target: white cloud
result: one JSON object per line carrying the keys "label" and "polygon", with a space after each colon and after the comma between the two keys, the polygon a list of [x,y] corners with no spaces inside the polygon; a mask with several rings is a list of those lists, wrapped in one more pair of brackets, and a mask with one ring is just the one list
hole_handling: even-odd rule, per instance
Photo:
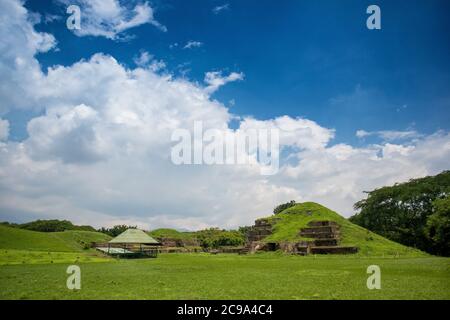
{"label": "white cloud", "polygon": [[259,120],[251,118],[244,118],[240,125],[240,129],[245,130],[253,128],[254,129],[264,128],[273,129],[280,129],[280,146],[292,146],[301,149],[311,149],[324,148],[334,136],[334,130],[322,127],[315,122],[307,119],[300,118],[296,119],[287,116],[284,116],[269,120]]}
{"label": "white cloud", "polygon": [[153,61],[153,55],[152,55],[145,51],[142,51],[140,55],[134,58],[133,60],[137,66],[141,66],[139,67],[146,66],[152,59]]}
{"label": "white cloud", "polygon": [[421,136],[418,132],[413,130],[401,131],[390,130],[374,131],[369,132],[364,130],[357,130],[356,135],[359,138],[364,138],[370,136],[376,136],[386,141],[404,140],[417,138]]}
{"label": "white cloud", "polygon": [[5,140],[7,140],[9,135],[9,121],[0,118],[0,141]]}
{"label": "white cloud", "polygon": [[56,41],[54,37],[48,33],[36,32],[33,25],[28,18],[27,10],[22,6],[21,2],[13,0],[5,0],[0,2],[1,25],[0,30],[0,55],[1,59],[0,68],[0,116],[5,113],[13,106],[16,108],[38,108],[34,95],[42,78],[42,73],[40,69],[39,63],[33,56],[40,52],[45,52],[56,46]]}
{"label": "white cloud", "polygon": [[190,40],[192,41],[188,41],[183,48],[184,49],[188,49],[197,48],[203,46],[203,43],[199,41],[194,41]]}
{"label": "white cloud", "polygon": [[396,156],[406,156],[410,154],[410,153],[414,151],[415,147],[410,145],[411,146],[398,145],[387,143],[386,144],[382,146],[382,153],[384,158],[392,158]]}
{"label": "white cloud", "polygon": [[62,16],[51,14],[45,14],[44,17],[43,22],[46,24],[52,23],[56,21],[60,21],[64,18]]}
{"label": "white cloud", "polygon": [[[7,141],[0,143],[0,219],[26,220],[40,218],[66,218],[78,223],[100,226],[121,223],[137,224],[146,228],[162,227],[197,228],[209,226],[232,227],[250,224],[255,218],[268,215],[276,204],[293,199],[300,201],[317,201],[348,216],[352,213],[352,204],[364,196],[363,191],[415,177],[437,173],[448,168],[450,153],[450,134],[445,132],[415,138],[407,143],[384,143],[358,148],[345,144],[332,145],[335,131],[311,120],[286,116],[263,120],[248,117],[240,121],[239,130],[250,128],[277,128],[281,130],[280,143],[288,151],[289,163],[284,163],[276,176],[260,176],[260,168],[252,166],[176,166],[170,161],[171,135],[175,128],[192,128],[193,121],[203,121],[205,129],[212,128],[234,132],[229,126],[230,119],[236,119],[223,104],[210,98],[210,94],[228,82],[243,79],[243,74],[233,73],[224,77],[219,73],[209,73],[205,78],[206,87],[168,74],[159,73],[148,67],[153,61],[149,54],[137,58],[144,66],[129,70],[109,55],[98,54],[69,66],[54,66],[44,75],[34,57],[40,47],[34,37],[45,38],[26,23],[26,12],[15,0],[0,1],[2,22],[0,67],[7,75],[0,74],[2,101],[15,108],[27,106],[41,106],[43,113],[28,123],[28,138],[20,142]],[[14,55],[19,56],[28,68],[6,67]],[[7,127],[6,121],[0,121],[0,128]],[[4,141],[8,134],[0,133]],[[14,33],[14,37],[9,37],[8,32]]]}
{"label": "white cloud", "polygon": [[148,68],[156,72],[161,70],[165,68],[166,66],[165,62],[161,60],[156,60],[153,55],[152,55],[145,51],[142,51],[139,56],[135,56],[133,60],[138,67],[144,68]]}
{"label": "white cloud", "polygon": [[222,86],[230,82],[238,81],[244,79],[244,75],[241,71],[241,73],[234,72],[230,73],[228,76],[222,76],[222,72],[218,71],[213,71],[215,72],[206,72],[204,81],[208,85],[205,89],[205,93],[206,92],[210,94],[216,91]]}
{"label": "white cloud", "polygon": [[26,142],[27,152],[35,159],[59,159],[66,163],[90,163],[101,160],[106,153],[102,146],[102,142],[96,134],[94,125],[97,123],[97,112],[88,106],[82,105],[71,108],[60,108],[48,111],[46,115],[34,118],[28,123],[28,132],[30,137]]}
{"label": "white cloud", "polygon": [[124,38],[123,33],[129,29],[145,24],[151,24],[164,32],[168,31],[166,27],[154,19],[154,10],[147,2],[137,3],[135,6],[136,1],[105,0],[58,0],[66,5],[78,5],[81,10],[81,28],[72,30],[78,36],[102,36],[112,40]]}
{"label": "white cloud", "polygon": [[366,137],[370,135],[370,132],[368,132],[364,130],[357,130],[356,135],[358,138],[362,138]]}
{"label": "white cloud", "polygon": [[296,165],[286,166],[283,173],[286,178],[281,182],[286,186],[294,186],[301,194],[304,199],[320,202],[347,216],[352,214],[352,204],[365,197],[363,191],[408,180],[412,178],[435,174],[448,169],[448,159],[450,155],[450,134],[443,132],[438,133],[418,139],[408,145],[397,145],[391,144],[373,145],[363,148],[356,148],[345,144],[341,144],[320,149],[309,149],[301,151],[296,155],[299,161]]}
{"label": "white cloud", "polygon": [[212,11],[214,14],[218,14],[223,11],[229,10],[230,8],[230,7],[229,3],[226,3],[222,5],[219,5],[213,8]]}

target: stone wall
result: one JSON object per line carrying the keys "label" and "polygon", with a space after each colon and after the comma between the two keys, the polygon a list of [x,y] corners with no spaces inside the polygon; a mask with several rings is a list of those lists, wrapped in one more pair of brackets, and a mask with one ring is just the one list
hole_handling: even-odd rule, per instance
{"label": "stone wall", "polygon": [[193,239],[186,239],[180,240],[182,239],[166,238],[157,238],[157,240],[161,243],[163,247],[172,247],[170,248],[177,247],[190,247],[190,246],[194,247],[199,246],[199,242],[197,240]]}

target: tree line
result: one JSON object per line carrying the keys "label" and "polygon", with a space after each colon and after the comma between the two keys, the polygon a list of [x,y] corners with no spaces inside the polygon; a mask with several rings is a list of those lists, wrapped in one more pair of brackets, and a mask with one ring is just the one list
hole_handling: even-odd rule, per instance
{"label": "tree line", "polygon": [[350,221],[392,240],[408,246],[417,248],[432,254],[450,256],[450,171],[445,171],[435,176],[430,176],[380,188],[367,192],[367,198],[357,202],[353,207],[359,212],[351,217]]}

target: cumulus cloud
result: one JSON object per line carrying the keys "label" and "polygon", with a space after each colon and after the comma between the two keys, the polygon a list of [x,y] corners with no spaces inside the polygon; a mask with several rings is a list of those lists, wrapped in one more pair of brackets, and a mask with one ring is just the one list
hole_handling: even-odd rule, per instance
{"label": "cumulus cloud", "polygon": [[166,27],[154,19],[154,10],[147,1],[142,3],[134,1],[106,0],[58,0],[66,5],[78,5],[81,10],[81,28],[72,30],[78,36],[102,36],[111,39],[119,39],[123,38],[123,33],[129,29],[145,24],[151,24],[164,32],[168,31]]}
{"label": "cumulus cloud", "polygon": [[48,51],[56,46],[56,39],[50,34],[36,31],[33,24],[30,20],[26,9],[22,6],[21,2],[13,0],[0,1],[0,12],[1,16],[0,35],[2,41],[0,41],[0,79],[1,83],[0,90],[0,116],[8,111],[13,106],[16,108],[39,108],[34,97],[34,93],[38,90],[38,86],[42,78],[42,73],[40,69],[39,63],[34,57],[37,53]]}
{"label": "cumulus cloud", "polygon": [[[28,72],[16,67],[6,67],[12,57],[1,54],[0,65],[10,78],[25,80],[20,88],[8,87],[11,80],[1,75],[1,102],[9,101],[9,106],[19,109],[24,101],[15,97],[18,93],[29,98],[30,107],[41,106],[41,114],[30,120],[27,126],[29,137],[20,142],[8,141],[7,120],[0,121],[0,138],[6,141],[0,143],[0,219],[19,221],[40,218],[67,218],[77,223],[109,226],[119,223],[137,224],[143,228],[171,227],[193,229],[210,226],[231,227],[250,224],[256,218],[269,214],[276,204],[290,200],[320,202],[348,216],[352,213],[352,204],[364,196],[363,191],[415,177],[437,173],[448,168],[450,153],[450,136],[448,132],[438,132],[432,135],[418,137],[407,144],[388,142],[357,148],[344,143],[333,144],[335,130],[308,119],[285,116],[263,120],[247,117],[241,119],[237,130],[231,129],[228,123],[236,118],[223,104],[210,98],[210,94],[228,82],[243,79],[243,74],[235,73],[225,76],[218,72],[208,73],[205,78],[205,86],[148,68],[154,59],[150,54],[141,53],[137,58],[138,67],[129,69],[109,55],[97,54],[68,66],[53,66],[44,74],[34,56],[40,47],[34,37],[51,38],[37,33],[27,19],[26,11],[16,0],[0,1],[2,24],[0,35],[9,42],[0,44],[2,51],[21,55],[23,64],[28,66]],[[172,131],[181,127],[191,130],[195,121],[202,121],[205,129],[212,128],[234,134],[240,130],[263,128],[280,129],[280,145],[288,151],[289,162],[283,163],[278,174],[273,176],[261,176],[259,166],[245,165],[175,165],[170,161]],[[7,30],[15,32],[15,37],[8,37]]]}
{"label": "cumulus cloud", "polygon": [[238,81],[244,79],[244,75],[241,71],[241,73],[233,72],[228,75],[229,76],[223,76],[221,71],[216,71],[212,72],[206,72],[204,81],[208,85],[205,89],[206,92],[210,94],[216,91],[222,86],[230,82]]}
{"label": "cumulus cloud", "polygon": [[300,149],[313,149],[324,148],[334,137],[334,130],[322,127],[315,122],[307,119],[298,118],[296,119],[286,116],[282,116],[271,120],[259,120],[252,118],[244,118],[240,125],[240,130],[257,129],[278,129],[280,133],[280,146],[287,146],[296,147]]}
{"label": "cumulus cloud", "polygon": [[30,155],[35,159],[60,159],[66,163],[91,163],[102,159],[105,153],[93,127],[98,120],[96,111],[89,107],[84,105],[79,105],[72,108],[60,108],[48,111],[46,115],[34,118],[29,122],[27,127],[30,138],[26,142],[27,149]]}

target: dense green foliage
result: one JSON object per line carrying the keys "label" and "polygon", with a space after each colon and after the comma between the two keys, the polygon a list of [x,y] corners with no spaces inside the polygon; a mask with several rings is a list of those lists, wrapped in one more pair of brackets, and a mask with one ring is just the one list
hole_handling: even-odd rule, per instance
{"label": "dense green foliage", "polygon": [[299,235],[299,230],[307,226],[310,221],[334,221],[340,225],[341,237],[341,245],[348,246],[356,246],[359,250],[357,255],[360,256],[425,256],[426,254],[416,249],[407,247],[389,240],[377,234],[352,223],[337,213],[319,204],[311,202],[297,204],[285,210],[282,213],[266,218],[274,224],[273,234],[263,240],[267,242],[277,242],[306,240]]}
{"label": "dense green foliage", "polygon": [[242,226],[238,228],[238,232],[239,232],[245,237],[246,237],[248,233],[252,228],[252,226]]}
{"label": "dense green foliage", "polygon": [[239,246],[245,244],[245,237],[241,232],[237,231],[231,231],[223,230],[216,228],[207,229],[195,232],[195,236],[199,241],[201,246],[205,248],[218,248],[224,246]]}
{"label": "dense green foliage", "polygon": [[289,202],[281,204],[274,208],[273,212],[274,214],[278,214],[287,209],[297,204],[296,203],[294,200],[292,200]]}
{"label": "dense green foliage", "polygon": [[[384,187],[368,192],[368,197],[354,204],[356,209],[361,211],[350,219],[350,221],[368,229],[394,241],[426,251],[430,253],[438,254],[444,252],[448,252],[448,248],[442,248],[442,241],[434,235],[428,236],[427,231],[428,219],[433,215],[433,204],[435,200],[447,197],[450,193],[450,171],[445,171],[438,175],[418,179],[414,179],[407,182],[388,187]],[[439,219],[435,217],[429,224],[431,226],[430,232],[435,232],[432,230],[439,230],[438,223],[445,223],[445,219]],[[446,230],[444,225],[442,230]]]}
{"label": "dense green foliage", "polygon": [[438,199],[433,202],[433,214],[429,216],[427,221],[426,232],[428,237],[433,241],[435,252],[441,255],[450,256],[450,196],[446,196],[448,197],[442,199]]}
{"label": "dense green foliage", "polygon": [[116,225],[111,228],[105,228],[103,227],[97,230],[97,231],[108,235],[112,237],[115,237],[122,233],[128,229],[137,229],[137,226],[120,225]]}
{"label": "dense green foliage", "polygon": [[51,220],[38,220],[25,223],[21,224],[17,224],[5,222],[2,223],[2,225],[24,229],[35,231],[46,232],[60,232],[68,230],[91,231],[95,231],[94,227],[88,226],[79,226],[75,225],[71,222],[66,220],[58,220],[55,219]]}
{"label": "dense green foliage", "polygon": [[[66,286],[67,278],[67,264],[32,264],[0,266],[0,299],[234,299],[409,299],[450,299],[449,280],[450,275],[449,258],[440,258],[430,257],[405,259],[343,256],[310,256],[304,257],[265,253],[253,255],[222,254],[212,255],[206,254],[160,254],[157,259],[122,260],[103,263],[80,263],[82,274],[82,290],[68,290]],[[368,290],[366,284],[368,275],[366,272],[368,265],[379,265],[382,271],[382,290]]]}

